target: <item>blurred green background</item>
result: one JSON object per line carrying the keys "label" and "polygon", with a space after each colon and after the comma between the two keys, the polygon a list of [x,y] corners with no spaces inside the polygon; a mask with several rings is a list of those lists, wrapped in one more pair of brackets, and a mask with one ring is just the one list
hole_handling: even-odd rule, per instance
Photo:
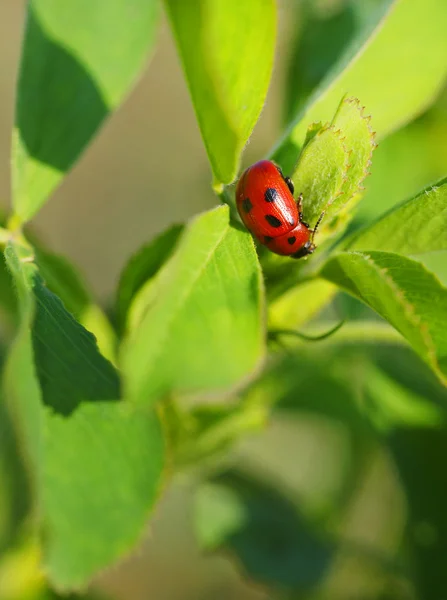
{"label": "blurred green background", "polygon": [[[181,222],[216,203],[210,187],[211,173],[173,41],[164,20],[153,59],[133,93],[107,123],[54,196],[37,217],[33,225],[52,250],[70,257],[80,268],[99,299],[107,305],[124,262],[140,246],[172,223]],[[303,408],[292,415],[279,414],[261,434],[251,436],[234,450],[240,461],[255,471],[267,473],[279,488],[287,487],[315,517],[325,512],[325,505],[340,494],[347,469],[362,469],[355,488],[343,508],[339,527],[348,538],[387,557],[397,551],[401,543],[408,507],[389,453],[371,438],[365,437],[361,465],[356,465],[351,455],[352,435],[342,417],[331,418]],[[239,569],[226,557],[202,556],[194,539],[192,522],[194,475],[182,475],[173,482],[156,511],[143,544],[131,557],[98,578],[96,585],[116,599],[197,600],[253,600],[273,597],[269,590],[244,582]],[[344,32],[341,41],[349,38],[349,19],[340,22],[344,4],[341,0],[314,1],[305,10],[299,0],[280,0],[278,45],[274,73],[265,109],[244,156],[245,164],[264,156],[277,139],[291,104],[287,91],[294,88],[297,102],[327,69],[328,54],[336,58],[340,43],[328,31]],[[429,111],[383,142],[376,152],[368,190],[359,210],[357,224],[372,218],[447,173],[447,102],[445,93]],[[0,27],[0,200],[6,208],[9,194],[9,141],[13,117],[14,93],[24,16],[24,0],[2,0]],[[386,585],[370,563],[339,554],[326,576],[327,598],[413,598],[412,593],[398,573]],[[318,56],[313,32],[322,32],[334,45],[331,51]],[[393,357],[397,371],[402,363],[403,379],[410,377],[407,369],[420,367],[417,359]],[[353,354],[345,356],[343,376],[350,371],[354,380],[360,368]],[[290,75],[294,57],[314,57],[312,69],[303,62],[298,76]],[[339,300],[353,316],[362,310],[355,301]],[[349,391],[334,392],[335,375],[328,385],[328,395],[349,395]],[[385,389],[389,384],[379,370],[370,372]],[[445,393],[433,383],[434,395],[445,398]],[[420,536],[428,534],[422,522]]]}

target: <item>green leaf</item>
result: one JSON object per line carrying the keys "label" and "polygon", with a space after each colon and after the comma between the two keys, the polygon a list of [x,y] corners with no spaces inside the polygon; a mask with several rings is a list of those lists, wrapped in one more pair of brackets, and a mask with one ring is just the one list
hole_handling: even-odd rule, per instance
{"label": "green leaf", "polygon": [[262,109],[271,75],[276,35],[276,9],[274,0],[199,0],[192,5],[182,0],[166,0],[166,6],[203,138],[213,172],[216,187],[233,181],[238,171],[240,155],[250,135]]}
{"label": "green leaf", "polygon": [[344,144],[343,133],[334,127],[327,125],[319,129],[316,133],[311,125],[312,137],[304,147],[292,176],[297,193],[303,193],[303,216],[313,228],[321,214],[335,199],[341,192],[344,180],[347,178],[349,161],[348,147]]}
{"label": "green leaf", "polygon": [[13,285],[13,282],[10,274],[6,266],[3,257],[0,261],[0,308],[2,316],[4,315],[7,321],[11,322],[15,321],[17,310],[17,300]]}
{"label": "green leaf", "polygon": [[17,437],[8,409],[2,397],[0,403],[0,486],[1,490],[0,499],[0,555],[12,545],[22,524],[30,509],[30,491]]}
{"label": "green leaf", "polygon": [[414,349],[431,367],[442,381],[447,385],[447,289],[440,284],[439,280],[419,263],[408,258],[392,253],[373,251],[369,252],[349,252],[341,253],[330,259],[322,268],[321,276],[337,285],[361,300],[389,322],[407,339]]}
{"label": "green leaf", "polygon": [[442,250],[447,250],[447,178],[421,192],[412,199],[393,209],[375,223],[362,231],[349,243],[349,248],[353,250],[378,250],[403,254],[407,256],[416,256]]}
{"label": "green leaf", "polygon": [[[370,123],[371,117],[364,114],[365,107],[361,105],[357,98],[347,98],[342,101],[331,124],[340,130],[344,137],[344,142],[349,154],[349,166],[347,176],[342,185],[341,191],[332,204],[326,210],[325,218],[329,220],[330,218],[345,219],[349,216],[360,197],[363,189],[361,185],[369,173],[372,162],[372,154],[376,145]],[[340,214],[341,209],[343,214]]]}
{"label": "green leaf", "polygon": [[365,42],[380,23],[392,4],[393,0],[365,0],[361,2],[354,0],[342,0],[341,2],[320,4],[312,1],[301,2],[291,6],[296,12],[296,23],[292,30],[294,34],[290,63],[288,68],[286,98],[287,124],[303,106],[310,95],[325,78],[332,78],[339,74],[345,64]]}
{"label": "green leaf", "polygon": [[359,223],[368,224],[380,217],[394,206],[414,196],[434,182],[441,180],[447,174],[447,157],[444,142],[447,136],[447,90],[446,88],[434,105],[423,115],[382,141],[375,151],[371,177],[367,181],[367,189],[356,213],[356,219]]}
{"label": "green leaf", "polygon": [[242,383],[260,366],[265,350],[263,323],[264,304],[262,278],[252,238],[249,234],[230,225],[228,206],[221,206],[194,219],[186,229],[172,256],[146,288],[142,289],[132,305],[131,328],[123,347],[122,360],[126,396],[140,403],[150,404],[169,393],[217,392]]}
{"label": "green leaf", "polygon": [[116,308],[118,321],[121,328],[124,328],[128,311],[134,297],[142,287],[149,280],[156,274],[163,264],[171,255],[174,250],[179,237],[183,229],[183,225],[174,225],[139,250],[129,261],[122,272],[119,283],[117,293]]}
{"label": "green leaf", "polygon": [[0,591],[2,600],[110,600],[109,596],[104,595],[102,591],[90,590],[79,593],[67,593],[60,590],[56,591],[42,572],[39,562],[39,548],[35,539],[22,538],[5,556],[0,565]]}
{"label": "green leaf", "polygon": [[46,551],[45,561],[52,580],[60,587],[71,588],[83,585],[98,571],[128,553],[143,535],[147,519],[159,493],[161,472],[163,468],[163,442],[159,423],[155,414],[131,409],[123,403],[84,403],[68,422],[60,415],[46,415],[45,425],[48,429],[45,444],[48,455],[44,465],[42,502],[45,513]]}
{"label": "green leaf", "polygon": [[447,71],[445,58],[447,51],[447,40],[445,33],[447,26],[447,16],[444,0],[408,0],[393,2],[384,21],[374,20],[368,37],[354,44],[350,51],[328,75],[293,121],[285,136],[273,153],[274,157],[286,172],[290,172],[297,157],[299,149],[303,144],[306,128],[309,122],[326,121],[334,112],[341,96],[346,94],[361,98],[373,117],[378,137],[382,139],[421,112],[432,102],[442,87]]}
{"label": "green leaf", "polygon": [[67,309],[84,327],[95,335],[101,353],[109,360],[113,360],[115,354],[116,336],[108,319],[102,309],[94,301],[90,292],[78,271],[66,258],[46,250],[41,243],[33,240],[35,259],[40,273],[49,289],[60,298]]}
{"label": "green leaf", "polygon": [[179,469],[194,465],[205,460],[215,459],[228,451],[233,443],[249,433],[258,432],[264,429],[268,418],[268,410],[257,405],[244,402],[213,403],[202,403],[192,408],[183,406],[173,398],[172,402],[163,402],[163,421],[169,439],[170,457],[171,464]]}
{"label": "green leaf", "polygon": [[319,537],[305,520],[295,505],[287,498],[266,484],[233,470],[215,478],[197,490],[195,525],[199,541],[208,550],[228,550],[235,554],[250,577],[258,581],[283,588],[299,590],[307,590],[318,584],[330,564],[333,549],[329,541]]}
{"label": "green leaf", "polygon": [[306,99],[333,66],[335,66],[358,33],[358,27],[356,9],[359,3],[355,2],[342,2],[331,10],[321,10],[314,2],[296,3],[297,23],[293,30],[294,34],[290,62],[288,67],[286,97],[286,123],[296,115],[298,109],[302,107]]}
{"label": "green leaf", "polygon": [[[333,523],[343,519],[346,509],[362,481],[371,457],[371,447],[376,443],[373,429],[370,422],[369,406],[363,401],[363,392],[368,374],[369,359],[365,354],[364,346],[338,343],[335,336],[320,344],[303,344],[277,357],[264,372],[262,376],[249,390],[244,402],[273,409],[273,417],[279,418],[292,427],[294,422],[305,423],[291,434],[289,445],[296,439],[297,447],[289,449],[287,440],[283,443],[284,453],[275,456],[283,456],[286,472],[281,478],[288,477],[287,481],[295,480],[294,473],[300,473],[306,479],[308,460],[302,456],[302,449],[310,447],[304,441],[301,447],[299,434],[311,431],[317,454],[316,462],[329,460],[331,477],[327,478],[328,468],[317,467],[315,474],[309,475],[308,482],[300,485],[300,504],[308,514],[312,514],[320,522]],[[267,463],[267,472],[275,472],[274,463]],[[263,465],[263,457],[256,456],[256,463]],[[272,446],[274,458],[278,446]],[[320,454],[320,445],[324,453]]]}
{"label": "green leaf", "polygon": [[406,530],[406,540],[405,554],[420,598],[440,598],[447,585],[447,573],[445,565],[447,530],[447,520],[445,508],[447,501],[447,477],[443,462],[447,452],[447,432],[445,426],[436,428],[412,428],[397,430],[390,438],[389,443],[406,496],[409,515]]}
{"label": "green leaf", "polygon": [[27,21],[18,83],[16,121],[13,143],[13,203],[15,212],[21,221],[27,221],[36,213],[82,152],[105,119],[120,103],[140,73],[153,43],[158,12],[157,2],[153,0],[130,0],[124,3],[118,0],[111,0],[102,5],[86,0],[79,0],[74,3],[61,3],[57,0],[31,0],[28,6]]}
{"label": "green leaf", "polygon": [[337,287],[327,281],[320,279],[314,279],[293,287],[274,300],[269,305],[269,310],[268,317],[269,328],[276,329],[288,328],[290,329],[299,328],[313,317],[326,305],[331,301],[337,292]]}
{"label": "green leaf", "polygon": [[414,258],[424,265],[428,270],[435,274],[443,286],[447,287],[447,251],[446,250],[442,251],[434,251],[429,253],[423,254],[414,255]]}
{"label": "green leaf", "polygon": [[429,400],[432,404],[444,409],[447,403],[447,390],[426,364],[415,354],[409,346],[399,345],[382,345],[380,348],[375,345],[370,347],[370,355],[374,362],[375,366],[389,377],[411,393]]}
{"label": "green leaf", "polygon": [[[376,367],[370,365],[367,370],[366,376],[364,380],[364,402],[368,409],[368,417],[378,431],[383,433],[396,428],[396,426],[435,426],[441,424],[444,419],[443,412],[426,397],[415,390],[403,385]],[[444,402],[447,400],[447,396],[444,391]]]}
{"label": "green leaf", "polygon": [[374,137],[369,124],[370,117],[364,116],[358,98],[342,99],[331,125],[319,126],[315,124],[310,126],[304,147],[292,177],[297,191],[303,194],[303,213],[306,221],[313,227],[319,222],[316,238],[317,243],[343,230],[351,216],[353,208],[361,197],[362,183],[369,171],[373,150],[375,146]]}
{"label": "green leaf", "polygon": [[29,459],[43,537],[45,569],[54,585],[65,590],[86,585],[92,576],[128,551],[142,534],[149,512],[157,497],[164,460],[164,451],[160,424],[154,412],[141,411],[126,402],[119,402],[120,384],[116,370],[99,353],[93,336],[87,331],[67,312],[58,298],[44,286],[34,262],[31,249],[12,243],[7,248],[5,254],[19,293],[21,313],[21,325],[8,359],[6,370],[6,391]]}
{"label": "green leaf", "polygon": [[[294,352],[283,355],[266,370],[263,375],[249,390],[249,398],[263,405],[274,407],[276,411],[284,411],[289,414],[301,412],[305,414],[311,413],[335,420],[348,428],[360,429],[364,432],[368,427],[367,421],[357,406],[359,390],[363,389],[365,366],[366,362],[364,354],[359,348],[354,349],[337,343],[332,347],[330,339],[326,345],[304,345],[294,348]],[[352,376],[353,372],[357,373],[354,380]]]}

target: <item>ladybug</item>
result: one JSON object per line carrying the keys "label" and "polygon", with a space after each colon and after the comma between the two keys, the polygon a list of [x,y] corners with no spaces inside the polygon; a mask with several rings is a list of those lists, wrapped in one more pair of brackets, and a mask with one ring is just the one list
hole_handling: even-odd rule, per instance
{"label": "ladybug", "polygon": [[304,257],[314,252],[315,248],[313,240],[316,229],[312,230],[302,219],[302,194],[296,202],[293,196],[294,186],[290,178],[284,176],[280,168],[272,162],[267,160],[261,160],[250,167],[242,174],[236,189],[236,205],[243,223],[254,237],[273,252],[280,255],[298,258]]}

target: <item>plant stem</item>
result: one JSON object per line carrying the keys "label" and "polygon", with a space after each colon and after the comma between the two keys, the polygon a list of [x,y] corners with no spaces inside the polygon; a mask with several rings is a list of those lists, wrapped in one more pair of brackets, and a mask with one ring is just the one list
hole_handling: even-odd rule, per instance
{"label": "plant stem", "polygon": [[328,343],[332,342],[339,343],[351,342],[354,343],[360,342],[371,343],[385,343],[403,345],[407,345],[406,341],[400,333],[392,327],[385,323],[370,321],[353,321],[346,324],[332,337],[325,342]]}
{"label": "plant stem", "polygon": [[299,338],[305,341],[321,341],[331,336],[337,332],[343,325],[345,321],[341,321],[341,322],[332,327],[326,332],[322,334],[318,335],[311,335],[298,331],[294,330],[282,329],[273,329],[268,332],[270,338],[274,340],[281,336],[291,336]]}
{"label": "plant stem", "polygon": [[292,336],[301,343],[309,341],[318,341],[325,344],[366,343],[383,343],[403,345],[407,343],[400,333],[390,326],[384,323],[369,321],[354,321],[347,323],[340,323],[335,326],[331,323],[321,324],[321,328],[328,331],[322,335],[314,334],[309,334],[296,331],[286,330],[275,330],[269,331],[269,335],[274,339],[283,335]]}

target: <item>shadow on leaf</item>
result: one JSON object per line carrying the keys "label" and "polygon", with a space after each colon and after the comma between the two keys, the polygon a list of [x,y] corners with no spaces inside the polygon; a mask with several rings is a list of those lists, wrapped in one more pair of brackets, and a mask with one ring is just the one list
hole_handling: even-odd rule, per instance
{"label": "shadow on leaf", "polygon": [[31,4],[30,6],[18,89],[17,126],[22,141],[29,155],[37,161],[49,165],[62,172],[68,171],[110,111],[91,76],[77,59],[65,49],[50,39],[39,22]]}

